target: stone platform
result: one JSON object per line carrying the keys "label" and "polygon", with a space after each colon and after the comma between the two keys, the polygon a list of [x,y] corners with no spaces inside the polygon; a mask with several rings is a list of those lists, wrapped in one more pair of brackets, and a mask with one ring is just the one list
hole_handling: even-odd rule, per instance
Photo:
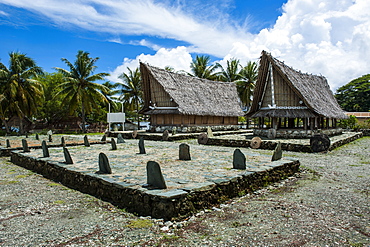
{"label": "stone platform", "polygon": [[[132,139],[118,145],[118,150],[111,150],[111,144],[97,144],[87,147],[82,145],[67,147],[75,164],[68,165],[64,161],[63,149],[59,147],[49,148],[50,157],[42,158],[42,150],[31,148],[31,152],[24,152],[20,150],[11,150],[11,161],[15,164],[27,168],[70,187],[111,202],[117,206],[138,214],[167,220],[189,216],[198,210],[214,206],[230,198],[252,192],[262,187],[290,176],[299,170],[299,160],[284,158],[278,161],[271,162],[271,155],[262,155],[259,151],[248,148],[239,148],[247,158],[247,170],[232,169],[234,148],[190,144],[191,161],[179,161],[179,142],[165,142],[145,141],[146,154],[139,154],[138,140]],[[146,187],[147,177],[146,165],[148,161],[155,161],[159,163],[168,189],[150,189]],[[98,156],[101,152],[107,154],[113,174],[97,174],[98,166]]]}

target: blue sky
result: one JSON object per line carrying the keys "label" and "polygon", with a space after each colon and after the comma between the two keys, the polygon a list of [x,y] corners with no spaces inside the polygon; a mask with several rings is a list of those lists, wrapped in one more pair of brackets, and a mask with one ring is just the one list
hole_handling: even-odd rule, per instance
{"label": "blue sky", "polygon": [[61,61],[62,56],[73,62],[78,50],[89,51],[92,57],[99,57],[97,72],[111,72],[110,81],[118,81],[117,77],[129,67],[134,69],[140,60],[159,67],[169,65],[178,70],[188,70],[192,58],[197,54],[208,54],[215,61],[225,64],[227,59],[237,57],[243,64],[250,60],[257,61],[262,49],[269,51],[274,56],[291,66],[302,71],[326,76],[333,90],[361,75],[370,73],[370,59],[363,59],[370,56],[370,27],[369,0],[343,0],[339,1],[327,0],[218,0],[211,1],[191,0],[83,0],[79,1],[39,0],[35,1],[23,0],[0,0],[0,62],[7,64],[9,51],[19,51],[33,57],[46,72],[54,72],[53,67],[66,67]]}

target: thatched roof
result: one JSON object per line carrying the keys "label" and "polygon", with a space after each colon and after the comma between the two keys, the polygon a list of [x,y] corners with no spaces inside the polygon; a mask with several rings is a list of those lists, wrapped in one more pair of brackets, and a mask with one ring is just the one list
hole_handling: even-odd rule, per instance
{"label": "thatched roof", "polygon": [[[238,103],[238,97],[235,84],[227,82],[217,82],[171,72],[166,70],[157,68],[140,62],[140,66],[144,96],[144,107],[140,112],[144,114],[179,114],[188,115],[236,117],[244,115]],[[160,107],[168,105],[160,105],[157,101],[160,93],[164,95],[163,98],[167,97],[167,101],[171,101],[171,107]]]}
{"label": "thatched roof", "polygon": [[[316,117],[323,117],[339,119],[348,118],[337,102],[329,86],[325,77],[321,76],[303,73],[295,70],[273,57],[267,52],[263,51],[261,57],[258,78],[254,92],[252,105],[247,115],[251,117]],[[274,72],[274,76],[278,75],[282,78],[284,82],[288,84],[292,92],[296,94],[303,103],[302,104],[307,109],[298,109],[279,109],[279,106],[275,109],[261,109],[259,102],[261,102],[266,87],[268,71],[270,63]]]}

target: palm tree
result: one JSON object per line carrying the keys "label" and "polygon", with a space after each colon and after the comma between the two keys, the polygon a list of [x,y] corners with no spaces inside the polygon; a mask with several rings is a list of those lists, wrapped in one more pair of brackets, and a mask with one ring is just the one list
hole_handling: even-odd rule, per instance
{"label": "palm tree", "polygon": [[242,78],[237,81],[236,80],[238,94],[241,101],[243,107],[249,107],[251,103],[251,98],[255,84],[257,79],[258,71],[258,67],[256,62],[253,62],[249,61],[246,66],[241,69],[240,73],[241,77]]}
{"label": "palm tree", "polygon": [[64,78],[64,82],[59,86],[63,89],[58,94],[66,95],[62,102],[69,105],[70,113],[74,112],[80,107],[81,111],[82,125],[82,129],[83,133],[86,133],[86,114],[90,113],[93,108],[98,109],[98,102],[109,102],[102,92],[108,92],[108,88],[106,86],[96,83],[97,80],[104,80],[104,77],[110,75],[107,73],[101,73],[93,74],[97,66],[94,65],[99,58],[91,58],[88,52],[80,51],[77,53],[75,62],[73,64],[63,57],[62,61],[66,63],[69,68],[69,71],[61,68],[54,68],[59,72],[63,74]]}
{"label": "palm tree", "polygon": [[137,115],[138,129],[140,129],[140,125],[139,112],[140,106],[142,103],[143,93],[141,83],[141,77],[139,68],[136,68],[134,71],[127,67],[128,71],[128,73],[122,73],[119,77],[124,82],[121,84],[121,88],[120,93],[121,93],[120,100],[121,100],[127,105],[131,108],[136,110]]}
{"label": "palm tree", "polygon": [[216,80],[217,78],[217,73],[214,71],[216,70],[218,66],[216,65],[209,65],[210,63],[210,57],[205,55],[199,56],[197,55],[195,59],[194,58],[190,66],[191,70],[192,73],[188,73],[188,75],[211,80]]}
{"label": "palm tree", "polygon": [[24,133],[23,126],[23,119],[26,117],[30,117],[37,111],[37,107],[44,97],[42,84],[38,81],[37,76],[43,74],[42,68],[36,66],[36,62],[31,58],[19,52],[11,52],[9,55],[9,69],[4,64],[0,63],[0,86],[3,96],[1,102],[2,103],[1,110],[1,117],[4,124],[6,122],[5,117],[6,113],[10,116],[16,114],[20,119],[20,133]]}
{"label": "palm tree", "polygon": [[107,81],[102,84],[103,85],[108,89],[108,91],[104,91],[100,92],[107,98],[109,104],[113,106],[112,107],[113,111],[117,110],[118,106],[116,100],[118,99],[114,96],[118,94],[119,94],[119,90],[116,89],[122,84],[118,83],[112,83],[109,81]]}
{"label": "palm tree", "polygon": [[231,82],[237,81],[241,79],[242,75],[240,74],[242,66],[240,64],[239,60],[234,58],[231,58],[233,59],[227,60],[227,66],[226,70],[223,68],[221,64],[217,63],[216,66],[221,69],[221,70],[222,71],[217,74],[220,81]]}

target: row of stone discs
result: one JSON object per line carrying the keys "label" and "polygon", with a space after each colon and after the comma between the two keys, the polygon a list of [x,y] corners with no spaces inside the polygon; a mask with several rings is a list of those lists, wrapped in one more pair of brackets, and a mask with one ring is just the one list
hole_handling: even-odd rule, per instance
{"label": "row of stone discs", "polygon": [[[316,134],[310,138],[310,145],[312,152],[325,152],[329,150],[331,142],[329,138],[326,134],[320,133]],[[211,131],[209,132],[211,133],[201,133],[198,137],[198,143],[206,145],[209,137],[213,137],[213,135]],[[256,149],[260,148],[263,141],[260,137],[253,137],[250,142],[250,146],[252,149]]]}

